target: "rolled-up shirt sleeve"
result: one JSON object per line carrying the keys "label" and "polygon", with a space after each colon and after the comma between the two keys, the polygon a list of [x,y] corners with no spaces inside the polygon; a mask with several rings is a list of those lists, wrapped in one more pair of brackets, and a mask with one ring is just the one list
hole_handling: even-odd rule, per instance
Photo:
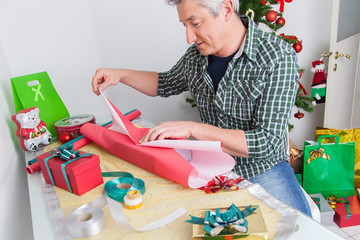
{"label": "rolled-up shirt sleeve", "polygon": [[283,149],[288,149],[288,141],[283,141],[287,138],[288,130],[288,126],[295,100],[298,85],[299,69],[295,52],[292,52],[284,56],[272,70],[265,82],[264,90],[262,95],[257,101],[258,104],[254,113],[253,123],[253,128],[245,131],[245,133],[248,149],[249,157],[251,158],[264,160],[268,159],[272,159],[274,155],[281,156],[287,156]]}
{"label": "rolled-up shirt sleeve", "polygon": [[169,71],[163,72],[159,72],[159,76],[158,89],[157,95],[163,97],[168,97],[172,95],[177,95],[188,90],[188,87],[185,75],[184,61],[184,57],[182,57]]}

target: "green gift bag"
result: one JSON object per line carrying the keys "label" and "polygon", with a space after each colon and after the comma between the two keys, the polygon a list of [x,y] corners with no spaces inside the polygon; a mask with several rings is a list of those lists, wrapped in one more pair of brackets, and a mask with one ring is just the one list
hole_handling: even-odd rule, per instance
{"label": "green gift bag", "polygon": [[57,120],[64,118],[69,117],[69,113],[57,92],[55,89],[47,72],[40,72],[38,73],[22,76],[11,78],[12,89],[16,113],[21,110],[34,107],[38,107],[40,111],[39,112],[40,119],[44,121],[48,129],[53,137],[57,136],[55,129],[53,125]]}
{"label": "green gift bag", "polygon": [[[303,178],[303,187],[307,193],[311,194],[314,193],[321,193],[325,198],[333,194],[334,194],[338,197],[354,196],[354,172],[355,150],[355,142],[339,143],[339,135],[324,135],[319,137],[318,142],[310,141],[304,141],[304,155]],[[325,138],[335,138],[335,143],[322,143],[321,140]]]}

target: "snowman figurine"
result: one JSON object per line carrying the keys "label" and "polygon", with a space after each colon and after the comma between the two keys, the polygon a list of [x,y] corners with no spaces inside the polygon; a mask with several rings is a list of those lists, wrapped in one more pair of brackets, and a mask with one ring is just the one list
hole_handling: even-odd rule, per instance
{"label": "snowman figurine", "polygon": [[34,107],[19,111],[17,114],[12,116],[12,120],[16,123],[17,127],[17,135],[20,139],[22,148],[26,151],[37,151],[41,145],[46,145],[50,144],[52,139],[51,134],[48,130],[45,123],[40,119],[39,114],[39,108]]}

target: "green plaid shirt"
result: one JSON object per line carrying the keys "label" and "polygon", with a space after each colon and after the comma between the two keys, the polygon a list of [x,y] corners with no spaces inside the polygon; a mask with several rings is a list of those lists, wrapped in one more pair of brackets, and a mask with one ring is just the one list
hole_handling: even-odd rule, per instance
{"label": "green plaid shirt", "polygon": [[296,95],[299,72],[296,53],[290,45],[278,37],[260,30],[252,20],[242,16],[242,20],[247,29],[247,33],[242,54],[237,54],[229,63],[227,71],[219,83],[217,91],[215,93],[212,81],[207,71],[207,65],[208,61],[206,56],[202,56],[195,45],[190,46],[185,54],[169,71],[159,73],[158,95],[165,97],[179,94],[185,91],[189,91],[194,99],[203,122],[225,129],[242,129],[245,133],[248,148],[249,158],[235,157],[236,165],[233,170],[244,178],[249,179],[269,169],[280,162],[289,160],[288,149],[288,125]]}

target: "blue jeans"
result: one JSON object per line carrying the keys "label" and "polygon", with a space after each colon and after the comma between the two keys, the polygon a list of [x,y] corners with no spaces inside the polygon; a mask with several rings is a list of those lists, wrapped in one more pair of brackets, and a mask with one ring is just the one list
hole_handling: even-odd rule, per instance
{"label": "blue jeans", "polygon": [[309,205],[305,196],[297,180],[293,169],[289,163],[284,161],[279,163],[269,170],[249,180],[250,182],[259,184],[268,192],[275,197],[287,204],[298,210],[311,217],[311,211]]}

